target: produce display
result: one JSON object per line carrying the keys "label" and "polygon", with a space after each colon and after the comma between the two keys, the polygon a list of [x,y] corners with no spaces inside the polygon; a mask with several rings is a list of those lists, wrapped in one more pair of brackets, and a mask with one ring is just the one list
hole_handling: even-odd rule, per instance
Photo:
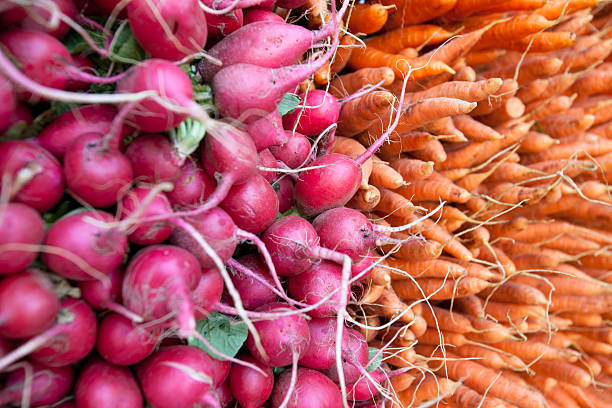
{"label": "produce display", "polygon": [[3,0],[0,4],[0,407],[94,408],[348,408],[433,407],[454,408],[612,408],[612,187],[612,24],[612,3],[600,0],[372,0],[365,2],[307,0]]}

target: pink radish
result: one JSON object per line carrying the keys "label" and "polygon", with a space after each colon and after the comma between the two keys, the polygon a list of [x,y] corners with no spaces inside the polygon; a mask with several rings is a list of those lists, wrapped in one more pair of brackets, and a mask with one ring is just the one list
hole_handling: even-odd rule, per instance
{"label": "pink radish", "polygon": [[16,107],[16,103],[14,91],[12,84],[8,81],[9,80],[0,73],[0,130],[7,129],[10,125],[10,119]]}
{"label": "pink radish", "polygon": [[272,392],[274,385],[274,377],[272,369],[257,360],[248,354],[243,354],[237,358],[254,364],[265,372],[265,376],[258,372],[250,368],[234,364],[230,372],[229,382],[231,390],[234,396],[243,408],[255,408],[259,407],[268,399]]}
{"label": "pink radish", "polygon": [[243,24],[243,12],[240,8],[224,15],[217,15],[205,13],[208,30],[208,42],[211,44],[216,42],[240,28]]}
{"label": "pink radish", "polygon": [[[89,58],[84,55],[80,54],[72,54],[73,63],[73,67],[77,69],[81,72],[95,73],[95,67],[93,63]],[[66,90],[74,92],[82,91],[86,91],[90,89],[91,84],[89,81],[85,81],[74,77],[67,83]]]}
{"label": "pink radish", "polygon": [[[29,385],[29,396],[30,406],[35,407],[47,406],[58,402],[67,395],[72,387],[75,375],[74,370],[71,366],[55,367],[48,367],[35,362],[24,360],[19,367],[14,370],[9,374],[6,382],[0,393],[0,404],[8,404],[17,406],[21,406],[23,396],[25,387]],[[26,377],[30,377],[31,384],[27,384]],[[24,366],[29,366],[28,371]]]}
{"label": "pink radish", "polygon": [[277,378],[271,400],[271,408],[279,408],[284,400],[288,398],[287,408],[306,408],[310,407],[327,408],[343,408],[342,396],[336,385],[326,376],[315,370],[300,367],[297,371],[296,381],[294,387],[291,386],[291,372],[285,371]]}
{"label": "pink radish", "polygon": [[[368,362],[368,346],[366,341],[361,333],[353,329],[347,328],[345,331],[348,343],[346,347],[342,351],[342,368],[346,383],[354,383],[360,378]],[[332,380],[338,384],[338,370],[336,364],[323,372]]]}
{"label": "pink radish", "polygon": [[0,247],[6,246],[4,250],[0,252],[0,275],[10,274],[22,271],[35,260],[38,254],[38,246],[42,243],[45,233],[43,220],[38,212],[31,208],[25,205],[16,203],[10,203],[5,205],[0,205]]}
{"label": "pink radish", "polygon": [[127,368],[114,365],[106,362],[98,358],[94,357],[87,361],[80,373],[74,391],[76,404],[80,408],[117,407],[118,408],[139,408],[143,406],[143,400],[139,386],[131,371]]}
{"label": "pink radish", "polygon": [[125,366],[136,364],[143,360],[152,353],[160,337],[160,331],[154,329],[148,330],[144,327],[136,325],[130,320],[121,315],[114,313],[110,313],[103,317],[99,323],[98,334],[96,344],[96,349],[101,356],[106,360],[114,364]]}
{"label": "pink radish", "polygon": [[236,400],[230,388],[229,380],[227,380],[215,389],[214,393],[219,404],[219,408],[231,408]]}
{"label": "pink radish", "polygon": [[340,105],[334,96],[323,90],[311,90],[305,95],[300,95],[302,108],[299,108],[283,116],[283,124],[286,129],[294,129],[298,132],[306,136],[313,137],[317,136],[331,125],[337,122],[340,112]]}
{"label": "pink radish", "polygon": [[247,9],[244,13],[244,25],[253,23],[257,21],[265,21],[284,22],[283,18],[277,14],[271,11],[260,8],[255,7]]}
{"label": "pink radish", "polygon": [[276,178],[276,173],[273,171],[264,170],[261,168],[272,169],[278,168],[277,163],[277,159],[272,154],[268,148],[267,148],[258,152],[258,174],[262,176],[266,181],[271,182]]}
{"label": "pink radish", "polygon": [[244,119],[248,123],[247,127],[247,131],[255,144],[257,151],[259,152],[269,147],[284,144],[287,139],[287,135],[284,131],[282,125],[282,119],[278,110],[275,109],[261,117],[256,116],[252,118],[250,117]]}
{"label": "pink radish", "polygon": [[[154,192],[151,188],[139,187],[135,187],[122,198],[121,203],[121,218],[124,219],[138,211],[142,211],[141,217],[145,218],[147,217],[173,213],[169,200],[163,192],[159,192],[151,199],[147,197]],[[129,241],[141,245],[151,245],[161,243],[170,237],[173,229],[173,225],[167,222],[159,222],[138,224],[140,225],[128,235]]]}
{"label": "pink radish", "polygon": [[271,303],[277,300],[277,296],[271,289],[274,285],[274,281],[264,264],[261,261],[258,255],[254,254],[249,254],[239,258],[238,262],[248,269],[259,278],[268,283],[267,286],[255,279],[244,274],[237,270],[233,271],[232,280],[236,289],[240,295],[245,309],[252,310],[269,303]]}
{"label": "pink radish", "polygon": [[294,186],[293,182],[290,177],[282,176],[272,183],[272,187],[275,189],[279,202],[279,212],[282,214],[288,211],[293,207],[294,203]]}
{"label": "pink radish", "polygon": [[[27,17],[21,21],[20,26],[25,29],[40,31],[45,32],[59,39],[63,38],[68,32],[70,28],[66,23],[61,22],[56,29],[51,29],[46,26],[41,24],[40,21],[48,21],[51,17],[48,9],[40,6],[34,6],[29,12]],[[78,11],[73,1],[71,0],[52,0],[59,10],[59,12],[73,20],[77,17]]]}
{"label": "pink radish", "polygon": [[202,269],[202,276],[196,288],[192,292],[192,297],[195,309],[196,320],[200,320],[208,316],[214,309],[214,305],[220,301],[223,293],[224,285],[223,278],[217,269],[213,268],[206,269]]}
{"label": "pink radish", "polygon": [[175,208],[181,208],[197,206],[203,204],[214,190],[216,186],[215,180],[202,168],[200,164],[191,159],[187,159],[181,169],[178,177],[174,182],[174,189],[166,193],[167,197]]}
{"label": "pink radish", "polygon": [[146,134],[139,137],[128,146],[125,154],[130,161],[134,172],[134,177],[143,182],[154,183],[165,181],[173,181],[177,179],[181,171],[185,158],[180,156],[176,150],[165,136],[158,134]]}
{"label": "pink radish", "polygon": [[275,157],[280,160],[293,170],[305,164],[309,159],[311,148],[311,143],[305,136],[297,132],[285,131],[287,137],[287,141],[281,145],[270,147],[270,150]]}
{"label": "pink radish", "polygon": [[[327,317],[322,318],[312,318],[308,323],[311,339],[309,344],[299,361],[300,365],[306,367],[319,370],[327,369],[335,365],[336,359],[336,340],[337,326],[335,318]],[[343,334],[342,349],[344,350],[348,345],[348,338],[344,332]]]}
{"label": "pink radish", "polygon": [[[21,103],[17,103],[14,108],[10,117],[8,121],[5,125],[4,129],[0,128],[0,132],[2,132],[10,129],[17,124],[30,126],[33,120],[31,111],[25,104]],[[35,143],[34,139],[29,139],[29,141]]]}
{"label": "pink radish", "polygon": [[369,374],[376,383],[372,383],[371,380],[364,377],[359,379],[357,382],[347,385],[349,397],[350,401],[367,401],[379,394],[379,384],[387,378],[385,374],[381,370],[377,370]]}

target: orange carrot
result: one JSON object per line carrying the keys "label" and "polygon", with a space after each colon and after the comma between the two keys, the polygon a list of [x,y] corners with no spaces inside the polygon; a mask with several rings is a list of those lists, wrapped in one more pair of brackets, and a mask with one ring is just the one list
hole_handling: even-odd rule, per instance
{"label": "orange carrot", "polygon": [[421,160],[417,160],[404,158],[400,158],[390,162],[390,166],[397,171],[406,182],[411,182],[415,180],[429,178],[433,172],[433,167],[434,163],[430,161],[426,162]]}
{"label": "orange carrot", "polygon": [[485,315],[483,306],[481,300],[475,295],[471,295],[455,299],[454,304],[457,309],[474,317],[479,319],[483,319]]}
{"label": "orange carrot", "polygon": [[363,211],[368,211],[373,209],[377,206],[380,201],[380,192],[374,185],[370,185],[365,189],[359,189],[356,193],[346,205],[347,207]]}
{"label": "orange carrot", "polygon": [[397,233],[392,237],[405,241],[397,249],[395,245],[385,245],[382,247],[383,251],[388,252],[394,251],[392,253],[396,258],[415,260],[424,260],[435,259],[441,254],[442,246],[437,242],[418,239],[409,239],[409,235]]}
{"label": "orange carrot", "polygon": [[[369,315],[365,314],[358,314],[355,316],[355,320],[365,325],[372,327],[380,327],[380,318],[375,315]],[[374,339],[378,335],[379,331],[371,328],[367,328],[356,326],[356,330],[360,331],[367,341]]]}
{"label": "orange carrot", "polygon": [[549,302],[541,291],[528,285],[509,281],[492,288],[487,288],[478,294],[481,297],[499,302],[514,303],[532,305],[545,305]]}
{"label": "orange carrot", "polygon": [[425,161],[432,161],[436,163],[440,163],[445,161],[447,157],[446,153],[442,144],[437,140],[431,140],[421,149],[410,152],[412,156],[418,159]]}
{"label": "orange carrot", "polygon": [[514,355],[520,358],[527,363],[540,358],[548,360],[576,361],[580,354],[574,350],[554,347],[537,341],[527,341],[523,342],[519,341],[510,341],[506,340],[495,344],[494,347],[506,352]]}
{"label": "orange carrot", "polygon": [[409,388],[399,393],[398,397],[403,404],[403,406],[416,406],[425,401],[436,399],[441,395],[450,395],[459,384],[446,378],[437,377],[432,375],[421,376],[421,375],[413,381]]}
{"label": "orange carrot", "polygon": [[466,344],[468,341],[463,334],[450,331],[439,330],[435,328],[428,327],[424,333],[417,337],[417,339],[420,344],[431,345],[440,345],[442,344],[447,345],[460,346]]}
{"label": "orange carrot", "polygon": [[561,50],[571,46],[576,43],[577,38],[575,33],[571,32],[540,32],[522,38],[507,45],[507,49],[522,51],[529,49],[529,52],[547,52]]}
{"label": "orange carrot", "polygon": [[576,92],[582,97],[594,94],[607,92],[612,88],[609,82],[612,78],[612,71],[595,70],[585,74],[576,80],[574,84],[570,87],[570,91]]}
{"label": "orange carrot", "polygon": [[574,98],[563,96],[560,96],[549,99],[536,101],[529,104],[525,107],[525,111],[528,115],[529,118],[537,121],[545,118],[551,115],[567,111],[572,105]]}
{"label": "orange carrot", "polygon": [[354,4],[344,21],[348,21],[348,28],[352,33],[361,34],[372,34],[379,31],[384,26],[387,21],[388,15],[388,7],[386,7],[381,4]]}
{"label": "orange carrot", "polygon": [[530,82],[521,87],[517,92],[516,96],[524,103],[527,104],[541,98],[541,95],[545,92],[549,85],[550,79],[537,79]]}
{"label": "orange carrot", "polygon": [[[488,395],[485,397],[472,389],[461,384],[455,391],[453,399],[457,404],[458,407],[473,408],[503,408],[508,406],[505,402],[497,398]],[[446,407],[446,406],[440,403],[440,406]]]}
{"label": "orange carrot", "polygon": [[396,325],[392,325],[383,330],[379,330],[379,338],[384,342],[392,342],[397,345],[403,347],[409,347],[415,343],[416,337],[412,331],[407,327],[411,326],[403,325],[400,326]]}
{"label": "orange carrot", "polygon": [[370,182],[379,188],[396,189],[401,186],[405,184],[402,175],[399,173],[392,167],[388,165],[383,162],[375,156],[373,158],[373,166],[372,173],[370,177]]}
{"label": "orange carrot", "polygon": [[573,384],[564,383],[560,382],[559,385],[563,391],[564,391],[583,408],[607,408],[610,404],[605,400],[603,400],[594,395],[588,393],[585,389],[585,387],[581,387]]}
{"label": "orange carrot", "polygon": [[398,6],[397,10],[390,16],[385,27],[388,29],[392,29],[421,23],[432,19],[443,14],[452,9],[455,5],[456,0],[417,0],[409,1],[387,0],[382,0],[383,4],[387,5],[394,4]]}
{"label": "orange carrot", "polygon": [[[517,82],[521,85],[539,78],[544,78],[556,74],[561,68],[563,64],[562,60],[558,58],[546,56],[532,56],[524,59],[518,68],[518,73]],[[514,63],[497,68],[491,69],[480,74],[487,78],[499,77],[508,78],[512,78],[515,74],[517,70],[517,66]]]}
{"label": "orange carrot", "polygon": [[453,33],[434,25],[412,25],[394,30],[368,38],[366,44],[382,51],[390,53],[398,53],[403,49],[411,47],[417,47],[426,42],[431,45],[438,44],[446,40],[451,37]]}
{"label": "orange carrot", "polygon": [[326,85],[329,81],[331,76],[330,71],[330,66],[329,62],[327,62],[313,74],[315,84],[319,86]]}
{"label": "orange carrot", "polygon": [[476,50],[468,52],[465,56],[466,62],[468,65],[473,66],[489,63],[494,61],[505,54],[507,50],[499,49],[487,49],[483,50]]}
{"label": "orange carrot", "polygon": [[329,91],[333,95],[339,98],[347,96],[357,91],[367,85],[375,85],[382,82],[384,86],[392,84],[395,79],[394,71],[390,68],[382,66],[384,67],[358,69],[354,72],[337,77],[330,82]]}
{"label": "orange carrot", "polygon": [[462,357],[471,359],[487,367],[495,369],[510,368],[509,366],[499,353],[491,349],[476,345],[470,344],[466,344],[452,350]]}
{"label": "orange carrot", "polygon": [[[353,139],[347,138],[340,136],[335,136],[333,146],[332,144],[331,152],[343,154],[355,158],[365,152],[367,150],[360,143]],[[373,167],[373,162],[371,158],[366,160],[362,166],[362,177],[360,185],[362,189],[368,189],[369,180]],[[373,202],[370,198],[367,202]]]}
{"label": "orange carrot", "polygon": [[504,12],[508,11],[529,10],[534,10],[539,8],[545,5],[548,0],[517,0],[513,1],[504,1],[494,4],[487,8],[488,12]]}
{"label": "orange carrot", "polygon": [[337,131],[339,135],[349,136],[353,136],[369,128],[371,124],[385,114],[393,105],[395,98],[390,92],[384,91],[373,91],[358,98],[347,101],[342,106],[338,120],[338,126]]}
{"label": "orange carrot", "polygon": [[544,133],[536,132],[528,132],[522,141],[518,150],[519,153],[538,153],[544,151],[548,149],[559,142],[555,139],[551,137]]}
{"label": "orange carrot", "polygon": [[413,48],[407,47],[409,48],[404,48],[398,51],[397,50],[397,54],[407,58],[410,59],[418,57],[418,53],[420,53],[414,48]]}
{"label": "orange carrot", "polygon": [[543,93],[538,97],[541,99],[545,99],[550,98],[557,95],[561,95],[572,86],[575,82],[583,73],[561,73],[563,74],[558,74],[548,79],[548,85]]}
{"label": "orange carrot", "polygon": [[550,311],[578,311],[582,313],[604,313],[609,310],[612,304],[612,296],[608,295],[588,296],[555,295],[553,291],[552,298],[552,302],[550,306]]}
{"label": "orange carrot", "polygon": [[409,217],[415,210],[414,205],[408,200],[401,195],[393,191],[383,188],[379,188],[380,195],[380,199],[375,208],[376,210],[386,214],[394,214],[400,217]]}
{"label": "orange carrot", "polygon": [[476,80],[476,74],[475,70],[471,67],[470,66],[466,66],[455,70],[457,71],[455,75],[453,77],[453,81],[460,81],[475,82]]}
{"label": "orange carrot", "polygon": [[353,37],[349,35],[344,35],[341,40],[337,51],[331,63],[330,68],[330,77],[333,78],[346,67],[351,54],[354,48],[353,47],[357,42]]}
{"label": "orange carrot", "polygon": [[377,299],[375,304],[367,305],[379,315],[391,319],[399,317],[398,320],[405,323],[411,323],[414,319],[415,316],[413,311],[406,304],[402,302],[392,289],[385,289],[382,295]]}
{"label": "orange carrot", "polygon": [[478,292],[490,285],[489,282],[467,276],[456,281],[430,278],[411,280],[399,280],[393,281],[393,288],[400,297],[407,299],[420,299],[424,296],[429,297],[434,300],[450,299],[457,297],[467,296]]}
{"label": "orange carrot", "polygon": [[550,20],[558,19],[562,14],[566,15],[570,15],[576,11],[597,6],[597,0],[553,0],[548,2],[540,8],[535,11],[535,12],[544,16]]}
{"label": "orange carrot", "polygon": [[483,34],[476,46],[476,48],[484,49],[497,46],[501,44],[509,42],[518,38],[522,38],[531,34],[536,33],[552,25],[545,17],[537,14],[519,14],[506,21],[502,21],[492,27]]}
{"label": "orange carrot", "polygon": [[510,163],[504,162],[496,166],[495,164],[490,165],[494,170],[488,180],[489,183],[498,182],[514,182],[514,183],[538,176],[537,172],[530,168],[517,163]]}
{"label": "orange carrot", "polygon": [[490,79],[474,82],[456,81],[446,82],[423,91],[413,93],[405,96],[405,106],[420,100],[427,98],[445,97],[450,98],[454,98],[469,102],[477,102],[486,98],[498,92],[503,82],[500,78],[490,78]]}
{"label": "orange carrot", "polygon": [[587,327],[597,328],[605,324],[603,317],[599,314],[585,313],[580,313],[573,312],[569,313],[561,313],[557,316],[568,319],[572,321],[572,326]]}
{"label": "orange carrot", "polygon": [[468,333],[474,330],[469,320],[465,317],[458,313],[453,313],[446,309],[433,306],[430,307],[426,305],[423,309],[421,315],[427,323],[428,327],[441,330],[463,334]]}
{"label": "orange carrot", "polygon": [[612,345],[583,336],[579,334],[568,333],[567,336],[574,341],[577,346],[582,350],[590,354],[601,354],[608,355],[612,354]]}
{"label": "orange carrot", "polygon": [[435,135],[443,136],[446,142],[459,143],[466,142],[467,140],[461,131],[456,128],[453,123],[450,117],[443,118],[437,119],[424,125],[422,128],[424,130]]}
{"label": "orange carrot", "polygon": [[437,259],[422,261],[414,261],[389,257],[387,261],[388,266],[398,269],[397,271],[390,270],[392,280],[410,279],[410,277],[429,278],[458,278],[467,274],[467,270],[463,267],[457,264],[448,261]]}
{"label": "orange carrot", "polygon": [[408,199],[418,201],[436,201],[441,200],[461,203],[465,203],[470,197],[469,192],[457,186],[449,181],[445,182],[441,181],[432,181],[430,176],[428,179],[416,180],[405,186],[399,188],[397,192]]}
{"label": "orange carrot", "polygon": [[505,100],[503,104],[499,108],[485,116],[479,117],[479,119],[485,124],[489,126],[497,126],[518,118],[525,112],[525,106],[519,98],[515,97],[512,97]]}
{"label": "orange carrot", "polygon": [[531,366],[537,373],[554,378],[563,382],[576,385],[580,387],[586,387],[591,384],[591,377],[588,372],[582,369],[564,361],[548,360],[540,359]]}
{"label": "orange carrot", "polygon": [[579,117],[567,116],[560,114],[554,116],[550,116],[539,121],[538,124],[546,133],[555,138],[561,138],[571,136],[587,129],[594,123],[595,119],[594,115],[587,114]]}
{"label": "orange carrot", "polygon": [[486,314],[491,316],[498,321],[504,322],[513,321],[520,321],[526,319],[527,317],[544,318],[546,314],[545,308],[541,306],[517,304],[515,303],[502,303],[494,301],[488,301],[484,306]]}
{"label": "orange carrot", "polygon": [[457,115],[452,118],[454,125],[470,140],[479,142],[480,141],[501,139],[503,136],[492,128],[474,119],[468,115]]}
{"label": "orange carrot", "polygon": [[508,99],[514,96],[518,88],[518,83],[513,79],[505,79],[496,94],[491,96],[484,100],[479,101],[478,104],[470,114],[473,116],[485,115],[492,112],[497,109]]}
{"label": "orange carrot", "polygon": [[[402,152],[407,152],[421,149],[427,146],[428,142],[434,141],[434,136],[426,132],[412,131],[400,134],[394,134],[380,148],[378,153],[380,157],[386,160],[393,160],[398,158]],[[370,137],[367,133],[363,133],[357,136],[358,140],[368,146],[372,144],[375,139]]]}
{"label": "orange carrot", "polygon": [[598,41],[594,44],[586,48],[579,50],[573,50],[564,52],[559,55],[563,62],[561,69],[563,71],[567,71],[568,69],[572,72],[580,71],[606,58],[612,51],[612,38],[604,41]]}
{"label": "orange carrot", "polygon": [[412,373],[404,372],[406,373],[401,373],[391,377],[389,380],[393,390],[398,393],[408,388],[414,382],[415,377]]}

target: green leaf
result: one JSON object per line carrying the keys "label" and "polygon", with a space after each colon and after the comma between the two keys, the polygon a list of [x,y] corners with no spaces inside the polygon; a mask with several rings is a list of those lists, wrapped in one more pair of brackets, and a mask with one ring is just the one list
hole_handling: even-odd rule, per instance
{"label": "green leaf", "polygon": [[[246,340],[248,335],[248,329],[244,323],[217,312],[214,312],[206,318],[197,322],[196,329],[211,345],[214,349],[233,358],[236,355]],[[210,350],[199,340],[192,336],[188,341],[189,345],[197,347],[208,353],[212,357],[223,361],[215,352]]]}
{"label": "green leaf", "polygon": [[366,367],[366,371],[371,372],[375,371],[381,364],[382,362],[382,353],[378,354],[378,356],[375,355],[379,352],[379,349],[373,347],[369,347],[368,349],[369,357],[368,355],[369,363]]}
{"label": "green leaf", "polygon": [[281,116],[283,116],[288,113],[292,113],[299,104],[301,100],[299,96],[291,93],[285,93],[282,99],[277,108]]}
{"label": "green leaf", "polygon": [[292,366],[286,366],[282,367],[272,367],[272,369],[274,376],[277,376],[283,372],[291,367]]}
{"label": "green leaf", "polygon": [[276,218],[277,219],[292,215],[301,217],[301,215],[297,209],[295,208],[297,207],[293,207],[284,213],[279,213]]}
{"label": "green leaf", "polygon": [[118,29],[112,42],[110,59],[117,62],[129,64],[135,64],[145,59],[146,55],[143,49],[141,48],[133,34],[129,25],[125,24]]}

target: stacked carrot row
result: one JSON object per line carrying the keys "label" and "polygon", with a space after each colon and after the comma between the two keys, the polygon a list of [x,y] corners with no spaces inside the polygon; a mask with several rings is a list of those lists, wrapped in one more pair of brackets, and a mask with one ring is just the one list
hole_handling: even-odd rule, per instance
{"label": "stacked carrot row", "polygon": [[[608,183],[612,178],[612,10],[594,0],[519,0],[497,2],[470,0],[384,0],[379,4],[355,5],[345,24],[353,35],[345,35],[341,49],[317,84],[343,100],[333,151],[356,157],[386,131],[390,138],[364,167],[361,187],[348,206],[365,212],[398,243],[383,245],[360,300],[353,307],[351,315],[371,346],[382,349],[385,362],[394,368],[387,383],[395,402],[408,407],[432,400],[442,407],[612,407],[612,195]],[[308,15],[314,21],[314,2]]]}

